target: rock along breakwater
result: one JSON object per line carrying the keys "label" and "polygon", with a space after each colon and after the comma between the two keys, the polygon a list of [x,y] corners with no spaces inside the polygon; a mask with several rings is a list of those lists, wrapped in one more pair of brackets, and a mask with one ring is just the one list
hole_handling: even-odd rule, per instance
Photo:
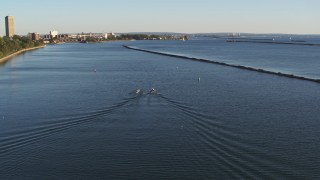
{"label": "rock along breakwater", "polygon": [[138,51],[166,56],[173,57],[177,58],[190,60],[197,61],[201,62],[214,64],[231,67],[241,69],[253,71],[263,73],[275,75],[285,77],[302,80],[313,82],[320,83],[320,79],[316,79],[290,74],[279,72],[275,72],[267,70],[256,68],[240,65],[229,64],[227,63],[211,60],[198,58],[185,56],[181,55],[177,55],[168,53],[153,51],[139,48],[125,45],[122,46],[125,47],[125,48]]}

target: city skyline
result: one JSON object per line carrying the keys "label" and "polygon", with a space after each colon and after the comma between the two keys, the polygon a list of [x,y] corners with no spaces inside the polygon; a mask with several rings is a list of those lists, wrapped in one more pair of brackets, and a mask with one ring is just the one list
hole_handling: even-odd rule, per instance
{"label": "city skyline", "polygon": [[206,0],[193,1],[189,0],[182,1],[176,0],[157,0],[151,1],[141,0],[133,2],[129,0],[110,1],[94,0],[87,2],[57,0],[53,2],[36,0],[25,1],[17,0],[2,2],[0,8],[0,34],[5,36],[5,16],[15,16],[15,32],[19,35],[25,35],[29,32],[38,32],[42,34],[46,34],[51,30],[57,30],[62,33],[91,32],[165,32],[198,33],[233,32],[248,33],[273,33],[296,34],[320,34],[320,25],[319,21],[320,13],[317,9],[320,5],[320,1],[312,0],[301,1],[295,0],[282,0],[281,2],[274,0],[263,1],[245,0],[240,2],[235,0],[222,1]]}

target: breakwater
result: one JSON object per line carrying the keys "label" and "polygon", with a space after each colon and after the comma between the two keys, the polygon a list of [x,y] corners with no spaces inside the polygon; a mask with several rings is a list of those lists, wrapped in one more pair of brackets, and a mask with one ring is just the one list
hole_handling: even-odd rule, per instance
{"label": "breakwater", "polygon": [[313,82],[320,83],[320,79],[316,79],[290,74],[279,72],[275,72],[258,68],[251,67],[240,65],[236,65],[222,62],[211,60],[198,58],[185,56],[181,55],[177,55],[168,53],[153,51],[125,45],[122,46],[125,47],[125,48],[138,51],[155,54],[172,57],[183,59],[191,60],[196,61],[207,63],[215,64],[225,66],[241,69],[253,71],[263,73],[280,76],[285,77],[302,80],[309,81]]}
{"label": "breakwater", "polygon": [[20,54],[24,52],[33,50],[45,47],[46,46],[41,46],[37,47],[23,49],[21,50],[11,54],[7,56],[0,59],[0,64],[5,62],[12,58],[13,57]]}

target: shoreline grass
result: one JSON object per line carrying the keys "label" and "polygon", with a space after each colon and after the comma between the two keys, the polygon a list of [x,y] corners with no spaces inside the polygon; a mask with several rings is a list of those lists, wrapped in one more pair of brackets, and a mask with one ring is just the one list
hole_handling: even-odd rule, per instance
{"label": "shoreline grass", "polygon": [[4,57],[0,59],[0,64],[2,64],[8,61],[12,58],[16,56],[25,52],[34,50],[38,49],[43,48],[46,46],[44,45],[42,46],[41,46],[30,48],[23,49],[13,53]]}

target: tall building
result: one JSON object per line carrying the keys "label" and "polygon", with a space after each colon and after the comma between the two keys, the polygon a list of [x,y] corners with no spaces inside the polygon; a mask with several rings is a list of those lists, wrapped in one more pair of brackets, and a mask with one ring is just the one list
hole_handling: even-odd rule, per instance
{"label": "tall building", "polygon": [[40,34],[38,33],[31,33],[31,38],[33,41],[37,41],[40,40]]}
{"label": "tall building", "polygon": [[14,35],[14,17],[12,16],[6,16],[5,18],[6,32],[6,36],[9,37],[13,37]]}

